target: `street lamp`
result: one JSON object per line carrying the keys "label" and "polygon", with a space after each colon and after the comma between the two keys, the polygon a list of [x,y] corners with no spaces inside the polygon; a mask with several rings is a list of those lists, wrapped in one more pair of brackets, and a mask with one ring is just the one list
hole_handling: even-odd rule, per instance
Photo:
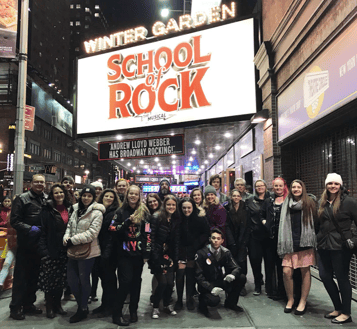
{"label": "street lamp", "polygon": [[86,184],[88,184],[88,176],[90,172],[87,168],[84,172],[86,176],[85,183]]}

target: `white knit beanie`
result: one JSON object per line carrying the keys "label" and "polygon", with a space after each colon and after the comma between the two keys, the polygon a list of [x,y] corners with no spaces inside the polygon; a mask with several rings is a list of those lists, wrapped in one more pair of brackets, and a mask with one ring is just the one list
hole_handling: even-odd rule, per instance
{"label": "white knit beanie", "polygon": [[103,184],[101,182],[97,181],[93,182],[90,184],[96,188],[96,187],[100,187],[103,191]]}
{"label": "white knit beanie", "polygon": [[334,182],[339,183],[342,187],[343,183],[342,178],[339,174],[335,173],[329,173],[326,178],[325,182],[325,186],[329,183]]}

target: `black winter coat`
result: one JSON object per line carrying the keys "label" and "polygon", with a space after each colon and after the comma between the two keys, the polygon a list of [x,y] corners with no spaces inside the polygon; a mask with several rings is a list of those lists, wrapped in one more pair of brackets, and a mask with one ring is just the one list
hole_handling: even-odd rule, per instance
{"label": "black winter coat", "polygon": [[273,239],[277,239],[278,238],[278,234],[280,219],[280,215],[279,218],[275,218],[274,206],[275,196],[273,193],[270,197],[264,200],[261,211],[261,221],[265,219],[267,224],[263,225],[268,232],[269,238]]}
{"label": "black winter coat", "polygon": [[[174,264],[178,261],[179,251],[180,231],[180,227],[181,223],[179,219],[171,219],[170,223],[166,219],[160,220],[156,213],[151,219],[151,251],[149,264],[151,269],[151,274],[162,273],[162,265],[166,263],[164,257],[166,255],[171,258]],[[167,250],[164,250],[164,245],[166,245]]]}
{"label": "black winter coat", "polygon": [[199,249],[203,248],[207,244],[210,235],[210,231],[208,223],[206,217],[192,216],[188,217],[183,216],[181,223],[180,230],[179,255],[179,260],[186,261],[195,260],[195,255]]}
{"label": "black winter coat", "polygon": [[[221,256],[219,260],[216,260],[214,256],[211,252],[207,245],[205,247],[199,250],[196,255],[196,278],[200,292],[210,292],[215,286],[213,283],[217,281],[223,280],[226,275],[231,274],[235,276],[239,275],[241,270],[239,266],[235,261],[232,256],[231,252],[225,247],[221,246]],[[224,267],[225,274],[221,269]]]}
{"label": "black winter coat", "polygon": [[[331,219],[333,215],[333,209],[327,201],[324,211],[315,225],[315,229],[317,233],[317,249],[334,250],[342,250],[344,242],[337,230]],[[341,196],[341,203],[340,208],[335,218],[346,239],[352,239],[357,246],[357,236],[353,237],[351,226],[353,221],[357,226],[357,201],[348,195],[347,191],[343,187],[343,192]]]}
{"label": "black winter coat", "polygon": [[245,261],[247,256],[247,245],[250,231],[248,226],[249,213],[246,209],[244,201],[240,201],[238,211],[226,207],[227,212],[226,229],[226,233],[227,247],[231,252],[234,258],[241,262]]}
{"label": "black winter coat", "polygon": [[250,230],[250,237],[257,240],[263,240],[268,238],[268,234],[267,230],[262,223],[261,218],[261,211],[264,200],[270,197],[269,191],[268,193],[267,191],[263,200],[256,195],[251,197],[245,201],[247,212],[248,210],[248,226]]}
{"label": "black winter coat", "polygon": [[[41,257],[49,256],[52,258],[58,258],[61,252],[67,248],[63,246],[63,237],[65,233],[67,226],[64,222],[60,214],[56,208],[54,208],[54,204],[52,200],[49,200],[43,208],[40,215],[41,223],[41,236],[39,241],[38,250]],[[69,219],[71,214],[71,209],[69,212]]]}
{"label": "black winter coat", "polygon": [[113,258],[115,254],[112,249],[110,245],[112,236],[112,232],[109,231],[109,228],[117,210],[117,208],[115,207],[109,206],[106,210],[106,211],[103,215],[103,221],[100,232],[99,231],[98,239],[101,251],[101,256],[104,258],[108,258],[106,259],[115,261],[114,260]]}
{"label": "black winter coat", "polygon": [[16,197],[12,205],[11,215],[10,222],[11,226],[17,231],[17,240],[18,248],[22,248],[30,250],[37,252],[38,244],[40,237],[40,233],[33,235],[29,235],[32,226],[41,227],[41,222],[40,215],[43,205],[45,205],[45,194],[38,195],[31,190]]}

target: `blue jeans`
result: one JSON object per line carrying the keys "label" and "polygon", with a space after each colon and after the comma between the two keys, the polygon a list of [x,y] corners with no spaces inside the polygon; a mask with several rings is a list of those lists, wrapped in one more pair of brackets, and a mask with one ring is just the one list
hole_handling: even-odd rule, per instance
{"label": "blue jeans", "polygon": [[90,276],[91,271],[94,264],[95,258],[90,259],[78,260],[69,259],[67,267],[67,280],[72,292],[76,299],[79,308],[86,311],[88,304],[88,299],[90,295],[91,291]]}
{"label": "blue jeans", "polygon": [[12,250],[8,250],[6,256],[3,266],[3,267],[0,273],[0,285],[3,285],[8,275],[9,271],[10,268],[15,258],[15,254]]}

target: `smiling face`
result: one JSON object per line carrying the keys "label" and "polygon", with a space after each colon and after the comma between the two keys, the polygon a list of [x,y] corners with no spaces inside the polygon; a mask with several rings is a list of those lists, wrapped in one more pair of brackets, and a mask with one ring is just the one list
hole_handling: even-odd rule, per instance
{"label": "smiling face", "polygon": [[326,187],[327,190],[332,196],[337,194],[339,191],[341,187],[341,184],[336,182],[331,182],[327,184]]}
{"label": "smiling face", "polygon": [[34,175],[32,179],[31,185],[31,189],[37,194],[41,194],[44,190],[45,186],[45,178],[41,175]]}
{"label": "smiling face", "polygon": [[159,203],[157,199],[153,197],[148,197],[148,207],[153,210],[157,210],[159,206]]}
{"label": "smiling face", "polygon": [[136,186],[131,186],[128,191],[128,193],[127,197],[129,205],[133,207],[136,206],[138,201],[139,201],[140,195],[140,189]]}
{"label": "smiling face", "polygon": [[291,187],[291,192],[295,200],[300,200],[302,196],[303,189],[301,185],[301,184],[297,183],[299,182],[294,182]]}
{"label": "smiling face", "polygon": [[238,180],[235,184],[235,188],[239,190],[238,191],[241,193],[244,193],[245,191],[245,184],[241,181]]}
{"label": "smiling face", "polygon": [[55,187],[53,190],[53,197],[57,205],[62,205],[64,201],[65,195],[63,190],[59,187]]}
{"label": "smiling face", "polygon": [[118,181],[118,182],[116,186],[117,192],[120,194],[125,194],[127,189],[127,185],[125,181]]}
{"label": "smiling face", "polygon": [[212,180],[212,184],[211,184],[217,191],[220,187],[220,179],[218,178],[214,178],[216,179]]}
{"label": "smiling face", "polygon": [[82,202],[85,207],[87,207],[92,203],[93,199],[93,195],[91,193],[87,193],[87,192],[83,194],[81,198]]}
{"label": "smiling face", "polygon": [[114,195],[112,192],[106,192],[103,197],[103,206],[104,204],[105,208],[107,208],[111,205],[113,204],[115,196]]}
{"label": "smiling face", "polygon": [[195,192],[194,190],[192,197],[194,201],[197,205],[200,205],[202,202],[202,196],[200,191],[196,190]]}
{"label": "smiling face", "polygon": [[215,232],[211,234],[210,240],[211,244],[214,249],[217,249],[223,244],[224,240],[221,234]]}
{"label": "smiling face", "polygon": [[182,207],[182,211],[184,215],[184,216],[188,217],[192,214],[193,210],[193,204],[192,206],[191,202],[183,202]]}
{"label": "smiling face", "polygon": [[283,196],[284,190],[284,183],[281,179],[277,179],[274,181],[273,190],[274,194],[277,196]]}
{"label": "smiling face", "polygon": [[166,203],[165,208],[166,212],[171,215],[176,211],[176,209],[177,205],[175,201],[171,199],[169,199]]}
{"label": "smiling face", "polygon": [[238,191],[234,191],[232,195],[232,200],[234,204],[238,204],[241,200],[242,198],[239,192]]}
{"label": "smiling face", "polygon": [[207,193],[206,197],[205,197],[208,204],[212,204],[214,203],[216,199],[216,195],[213,193]]}
{"label": "smiling face", "polygon": [[257,181],[255,187],[256,192],[258,195],[258,196],[266,193],[266,185],[261,181]]}

